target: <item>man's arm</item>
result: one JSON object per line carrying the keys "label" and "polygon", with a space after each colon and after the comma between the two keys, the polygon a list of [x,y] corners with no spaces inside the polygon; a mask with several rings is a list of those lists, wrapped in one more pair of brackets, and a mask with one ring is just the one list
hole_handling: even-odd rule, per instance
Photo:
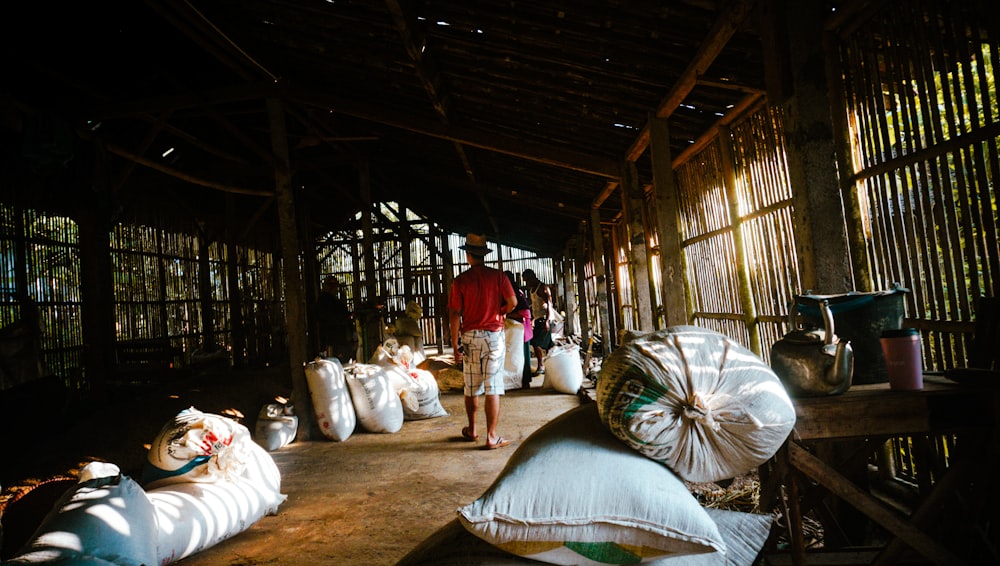
{"label": "man's arm", "polygon": [[501,314],[507,314],[513,311],[516,306],[517,302],[516,295],[511,295],[505,298],[505,303],[501,310]]}
{"label": "man's arm", "polygon": [[449,309],[449,316],[451,340],[453,351],[456,362],[461,362],[462,354],[459,349],[460,322],[461,320],[461,310]]}

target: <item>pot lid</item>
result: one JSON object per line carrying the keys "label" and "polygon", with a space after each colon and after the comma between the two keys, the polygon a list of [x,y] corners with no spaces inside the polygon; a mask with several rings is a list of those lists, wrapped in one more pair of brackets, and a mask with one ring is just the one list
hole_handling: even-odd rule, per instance
{"label": "pot lid", "polygon": [[785,335],[782,340],[792,344],[815,345],[824,344],[826,336],[825,329],[808,329],[806,330],[799,330],[793,331]]}

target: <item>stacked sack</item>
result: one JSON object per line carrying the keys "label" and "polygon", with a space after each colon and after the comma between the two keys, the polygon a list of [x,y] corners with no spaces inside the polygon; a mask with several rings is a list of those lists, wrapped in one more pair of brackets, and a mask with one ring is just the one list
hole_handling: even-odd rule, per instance
{"label": "stacked sack", "polygon": [[400,561],[399,566],[453,563],[458,557],[465,563],[519,564],[537,561],[555,564],[619,564],[640,562],[660,566],[753,565],[770,532],[772,516],[703,508],[683,482],[719,481],[749,472],[775,454],[795,425],[794,406],[777,376],[756,355],[718,332],[691,326],[678,326],[655,332],[632,335],[604,361],[597,385],[597,402],[572,409],[535,431],[518,447],[497,479],[478,499],[458,509],[458,519],[436,533]]}
{"label": "stacked sack", "polygon": [[602,423],[622,442],[646,456],[667,466],[683,479],[692,482],[711,482],[732,478],[752,470],[773,456],[795,425],[795,411],[792,402],[780,380],[767,364],[749,350],[719,332],[694,326],[675,326],[659,331],[632,335],[604,361],[597,385],[596,396]]}
{"label": "stacked sack", "polygon": [[414,356],[409,346],[398,346],[392,338],[378,348],[371,362],[384,370],[394,390],[400,398],[403,411],[404,420],[420,420],[449,415],[440,402],[440,392],[437,381],[430,371],[417,367]]}
{"label": "stacked sack", "polygon": [[143,484],[154,509],[158,533],[157,542],[158,564],[167,565],[212,546],[245,530],[265,515],[274,514],[287,497],[280,493],[280,472],[268,452],[253,441],[247,428],[228,417],[202,412],[192,407],[181,412],[163,427],[151,445],[143,473]]}
{"label": "stacked sack", "polygon": [[204,413],[192,407],[181,412],[163,427],[151,445],[143,473],[143,485],[122,473],[115,464],[93,461],[82,468],[78,482],[61,497],[42,521],[29,541],[5,565],[40,564],[71,564],[137,566],[167,565],[210,547],[247,529],[265,515],[275,513],[287,496],[280,493],[280,473],[270,455],[252,440],[249,431],[242,425],[226,417]]}

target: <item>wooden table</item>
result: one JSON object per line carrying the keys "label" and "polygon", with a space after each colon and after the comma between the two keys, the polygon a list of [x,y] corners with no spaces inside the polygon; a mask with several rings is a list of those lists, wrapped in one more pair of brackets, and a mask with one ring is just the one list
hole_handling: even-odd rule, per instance
{"label": "wooden table", "polygon": [[[966,484],[982,472],[991,477],[995,475],[1000,445],[997,439],[997,416],[1000,387],[959,385],[945,379],[927,375],[923,389],[918,391],[891,391],[887,384],[856,385],[842,395],[795,399],[797,423],[787,442],[771,461],[761,467],[761,509],[772,509],[782,491],[789,535],[791,564],[808,564],[802,525],[802,517],[830,494],[849,504],[890,533],[893,539],[884,547],[854,563],[894,564],[908,546],[934,564],[965,564],[969,561],[924,530],[938,520],[943,502],[958,486]],[[890,438],[912,435],[953,433],[970,435],[976,443],[986,443],[974,454],[955,455],[946,471],[923,496],[919,506],[908,516],[889,506],[847,475],[859,465],[866,468],[870,455]],[[817,455],[825,442],[850,439],[857,440],[858,451],[837,465],[832,465]]]}

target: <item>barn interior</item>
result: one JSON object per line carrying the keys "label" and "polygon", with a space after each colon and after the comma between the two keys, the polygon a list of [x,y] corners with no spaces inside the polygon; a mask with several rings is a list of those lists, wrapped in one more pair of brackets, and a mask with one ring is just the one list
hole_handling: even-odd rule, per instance
{"label": "barn interior", "polygon": [[[134,470],[163,421],[190,403],[211,411],[235,410],[252,430],[260,406],[283,394],[299,409],[298,438],[273,456],[295,490],[285,508],[229,540],[183,561],[194,564],[395,563],[489,485],[514,450],[455,456],[456,443],[408,452],[408,445],[456,435],[462,424],[461,395],[441,389],[450,417],[407,425],[392,441],[359,434],[352,443],[326,443],[317,429],[303,367],[319,353],[314,306],[324,276],[336,276],[352,312],[383,298],[387,326],[415,300],[428,353],[445,361],[450,356],[447,299],[452,279],[468,266],[460,246],[468,232],[488,235],[491,265],[518,274],[531,268],[552,286],[566,344],[577,346],[588,385],[577,395],[513,390],[505,401],[515,450],[540,426],[572,406],[591,402],[603,359],[624,345],[626,334],[691,325],[719,332],[765,361],[796,324],[790,317],[804,296],[863,297],[921,336],[922,391],[891,392],[877,334],[836,321],[854,347],[853,384],[829,396],[795,395],[797,431],[756,473],[757,496],[740,510],[776,515],[760,564],[1000,563],[990,471],[997,468],[997,288],[1000,271],[996,178],[1000,173],[1000,108],[996,93],[1000,16],[987,0],[826,0],[508,1],[358,0],[147,1],[21,5],[1,36],[7,78],[0,87],[1,338],[0,397],[3,401],[4,503],[25,496],[41,482],[66,475],[81,458],[98,457]],[[364,530],[321,521],[297,539],[287,525],[306,530],[330,481],[366,490]],[[389,507],[393,472],[438,474],[419,485],[438,506]],[[383,466],[376,482],[357,474],[366,465]],[[385,463],[386,450],[407,452],[407,460]],[[479,473],[473,483],[461,479],[468,464]],[[13,512],[0,517],[9,541]],[[287,539],[302,552],[275,551]]]}

